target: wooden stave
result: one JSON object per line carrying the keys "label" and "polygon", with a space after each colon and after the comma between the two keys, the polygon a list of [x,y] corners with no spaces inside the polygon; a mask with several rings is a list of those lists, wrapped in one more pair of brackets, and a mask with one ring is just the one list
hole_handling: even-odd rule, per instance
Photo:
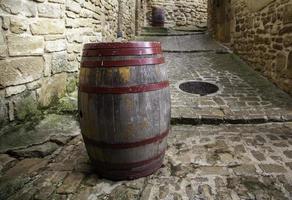
{"label": "wooden stave", "polygon": [[131,165],[135,165],[135,163],[139,162],[143,162],[153,158],[158,155],[164,152],[165,152],[167,145],[167,137],[166,137],[160,142],[152,143],[150,144],[134,148],[124,149],[113,149],[107,148],[107,149],[94,146],[91,145],[85,142],[87,144],[86,148],[90,157],[93,162],[98,162],[115,165],[121,165],[125,166],[126,169],[130,169]]}
{"label": "wooden stave", "polygon": [[[142,141],[144,139],[151,138],[161,134],[170,128],[170,125],[168,119],[170,119],[170,99],[168,98],[169,94],[169,88],[165,88],[164,90],[148,92],[147,93],[116,95],[99,95],[80,93],[80,98],[82,101],[79,105],[82,111],[81,128],[88,138],[107,143],[122,143]],[[123,98],[124,102],[129,102],[130,105],[132,99],[135,100],[139,99],[143,103],[148,100],[147,96],[150,92],[153,96],[157,97],[155,101],[159,100],[159,103],[152,102],[148,106],[153,109],[150,113],[146,113],[146,109],[142,111],[139,107],[132,105],[137,108],[135,110],[129,107],[130,112],[126,112],[127,109],[122,106],[118,107],[119,101],[111,102],[110,99]],[[119,119],[111,120],[111,116],[117,117],[122,112],[124,121],[122,124],[113,124]],[[142,133],[132,137],[126,133],[130,128],[134,133],[139,131]],[[136,116],[135,123],[139,125],[139,129],[131,124],[131,116]],[[108,130],[108,124],[114,126],[115,130]],[[94,106],[94,108],[89,110],[89,109],[86,105]],[[159,106],[163,111],[154,110]],[[83,104],[82,102],[86,102],[88,98],[91,102]],[[116,103],[114,105],[115,109],[111,107],[112,103]],[[95,115],[91,111],[91,110],[97,111]],[[111,135],[116,133],[115,138]],[[122,103],[119,105],[124,105],[127,103]],[[167,119],[167,121],[162,121],[162,119]],[[107,106],[107,110],[103,108]],[[158,97],[161,93],[161,98]],[[148,128],[151,124],[151,129]],[[111,114],[115,112],[115,115]],[[161,99],[165,98],[165,100]]]}
{"label": "wooden stave", "polygon": [[[104,161],[110,163],[114,161],[117,162],[119,161],[118,157],[119,159],[120,157],[120,161],[126,162],[124,161],[130,162],[139,161],[149,159],[152,157],[154,157],[158,154],[159,154],[166,149],[166,145],[167,137],[166,137],[161,141],[163,142],[159,142],[147,145],[141,146],[140,148],[136,148],[124,150],[101,149],[97,147],[92,147],[88,144],[86,144],[87,151],[89,155],[92,162],[96,164],[96,161]],[[169,125],[169,121],[164,125],[168,128],[164,128],[158,129],[158,128],[154,126],[153,130],[157,129],[155,130],[169,129],[170,124]],[[110,173],[114,176],[109,178],[113,179],[113,177],[118,177],[119,173],[120,174],[119,170],[116,170],[115,169],[116,175],[114,172]],[[170,118],[170,107],[166,112],[169,113],[167,116],[163,116],[163,117],[159,119],[168,119]],[[95,156],[97,151],[102,153],[98,155],[104,155],[102,156],[98,156],[98,160]],[[136,152],[146,152],[148,153],[144,156],[140,154],[135,153]],[[142,133],[142,137],[138,140],[143,140],[146,134]],[[103,170],[99,169],[99,173],[104,175],[107,173],[102,172]],[[138,172],[135,176],[130,173],[129,176],[133,177],[137,177],[139,173]],[[89,132],[84,131],[84,128],[82,128],[82,134],[86,134]],[[141,175],[145,171],[142,165],[141,168]],[[152,150],[155,149],[157,150],[151,152],[148,150]],[[130,168],[127,170],[131,171],[134,169]],[[167,107],[168,102],[164,105]],[[151,132],[155,135],[155,131]],[[135,136],[135,140],[139,137]],[[117,154],[118,150],[121,154]],[[117,157],[113,157],[112,155],[116,155]],[[127,179],[130,177],[126,176],[125,178]],[[108,129],[109,133],[113,131],[109,130]],[[116,141],[121,141],[118,139],[116,139]],[[108,138],[111,139],[109,142],[111,142],[112,138]],[[154,167],[152,171],[155,171]],[[163,115],[162,111],[160,114]],[[118,156],[119,155],[124,155],[122,156]],[[147,168],[146,165],[145,168]],[[136,95],[138,94],[133,94]],[[104,159],[101,158],[106,158]],[[112,170],[107,170],[110,171]]]}
{"label": "wooden stave", "polygon": [[144,85],[168,81],[167,69],[167,65],[152,65],[151,67],[147,66],[141,66],[135,67],[132,66],[120,68],[80,68],[80,78],[79,85],[83,85],[95,87],[127,87],[140,85]]}
{"label": "wooden stave", "polygon": [[97,167],[96,168],[95,170],[98,172],[101,177],[108,178],[116,181],[128,179],[129,180],[135,179],[153,174],[156,171],[162,166],[164,157],[164,154],[157,159],[156,159],[150,163],[147,164],[140,167],[129,169],[121,170],[120,168],[119,170],[109,169],[110,168],[104,166],[100,166],[99,163],[95,163]]}

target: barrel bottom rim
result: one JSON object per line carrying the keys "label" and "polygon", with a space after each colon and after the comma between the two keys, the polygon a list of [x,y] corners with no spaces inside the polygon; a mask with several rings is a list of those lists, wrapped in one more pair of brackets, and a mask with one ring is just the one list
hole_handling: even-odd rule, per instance
{"label": "barrel bottom rim", "polygon": [[[163,164],[164,156],[163,154],[163,156],[156,160],[152,163],[147,166],[147,165],[142,167],[142,169],[132,171],[130,170],[109,170],[105,168],[101,167],[100,167],[97,165],[93,167],[94,171],[102,178],[108,179],[113,181],[132,180],[140,178],[149,176],[153,174],[161,168]],[[91,161],[93,165],[94,165],[94,161]]]}

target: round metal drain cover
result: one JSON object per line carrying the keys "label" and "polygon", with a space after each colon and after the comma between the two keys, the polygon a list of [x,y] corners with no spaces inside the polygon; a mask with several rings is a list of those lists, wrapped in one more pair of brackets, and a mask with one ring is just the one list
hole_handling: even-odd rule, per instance
{"label": "round metal drain cover", "polygon": [[217,85],[210,83],[206,82],[192,81],[186,81],[188,82],[184,82],[179,85],[179,89],[180,89],[185,92],[193,94],[197,94],[201,96],[204,96],[215,93],[219,90],[219,87]]}

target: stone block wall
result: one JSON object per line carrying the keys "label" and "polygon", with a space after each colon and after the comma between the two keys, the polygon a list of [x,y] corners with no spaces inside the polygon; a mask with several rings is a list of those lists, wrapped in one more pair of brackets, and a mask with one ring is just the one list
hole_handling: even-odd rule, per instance
{"label": "stone block wall", "polygon": [[[136,0],[96,0],[101,2],[102,10],[101,8],[100,12],[102,16],[102,30],[104,41],[113,41],[116,39],[118,27],[118,18],[120,17],[121,30],[123,34],[123,38],[127,40],[132,39],[135,35],[135,6]],[[119,12],[119,1],[120,1],[121,5],[120,6],[120,14],[118,14]]]}
{"label": "stone block wall", "polygon": [[201,24],[206,23],[207,19],[207,0],[151,0],[145,2],[146,4],[146,20],[145,24],[148,26],[152,25],[151,24],[151,17],[152,7],[159,7],[164,9],[166,18],[165,25],[166,27],[185,26],[192,26]]}
{"label": "stone block wall", "polygon": [[[248,0],[234,0],[224,3],[225,0],[221,1],[221,5],[217,1],[209,0],[208,4],[209,8],[209,31],[218,39],[222,41],[226,40],[226,34],[230,37],[228,42],[233,50],[258,71],[268,78],[285,91],[292,94],[292,0],[262,0],[258,1]],[[216,13],[221,6],[230,11],[225,13],[221,12],[223,16],[216,15]]]}
{"label": "stone block wall", "polygon": [[[118,0],[106,1],[108,0],[0,0],[0,124],[15,120],[23,120],[41,109],[49,107],[61,97],[76,90],[79,65],[81,57],[82,47],[84,43],[101,41],[112,41],[116,38],[118,11]],[[134,35],[135,13],[135,0],[126,1],[122,0],[122,6],[123,10],[121,27],[125,40],[130,38]]]}

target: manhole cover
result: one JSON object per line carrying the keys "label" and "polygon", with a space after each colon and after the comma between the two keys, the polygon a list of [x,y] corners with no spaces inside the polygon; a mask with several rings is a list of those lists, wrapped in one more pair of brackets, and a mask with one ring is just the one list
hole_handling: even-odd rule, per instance
{"label": "manhole cover", "polygon": [[184,82],[179,85],[179,89],[185,92],[193,94],[197,94],[201,96],[204,96],[215,93],[219,90],[219,87],[217,85],[210,83],[206,82],[192,81],[186,81],[188,82]]}

